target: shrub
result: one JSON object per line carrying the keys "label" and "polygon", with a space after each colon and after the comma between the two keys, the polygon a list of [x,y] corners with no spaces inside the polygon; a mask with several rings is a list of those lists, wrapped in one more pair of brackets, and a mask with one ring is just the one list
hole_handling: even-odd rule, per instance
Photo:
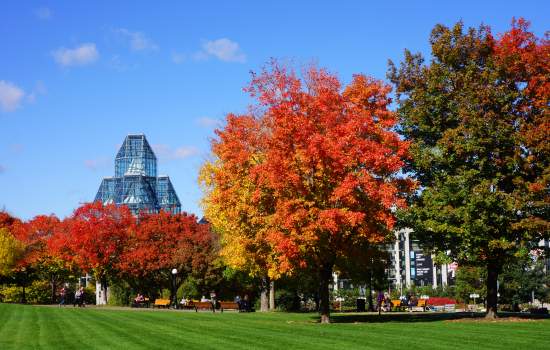
{"label": "shrub", "polygon": [[18,303],[21,301],[22,295],[22,288],[18,286],[14,285],[6,285],[0,289],[0,298],[2,302],[9,303]]}
{"label": "shrub", "polygon": [[51,287],[49,281],[44,281],[38,280],[32,282],[31,285],[26,288],[26,294],[27,302],[33,304],[47,304],[51,303]]}

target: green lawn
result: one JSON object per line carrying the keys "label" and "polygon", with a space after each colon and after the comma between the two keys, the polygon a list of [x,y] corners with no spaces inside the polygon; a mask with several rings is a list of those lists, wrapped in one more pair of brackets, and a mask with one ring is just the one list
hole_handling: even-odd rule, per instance
{"label": "green lawn", "polygon": [[522,322],[503,322],[495,323],[468,321],[464,322],[450,322],[435,314],[395,315],[386,315],[381,318],[376,315],[334,315],[334,324],[326,325],[318,324],[315,314],[270,313],[218,313],[151,310],[109,309],[89,308],[83,309],[0,304],[0,349],[103,349],[244,349],[407,349],[550,349],[550,319]]}

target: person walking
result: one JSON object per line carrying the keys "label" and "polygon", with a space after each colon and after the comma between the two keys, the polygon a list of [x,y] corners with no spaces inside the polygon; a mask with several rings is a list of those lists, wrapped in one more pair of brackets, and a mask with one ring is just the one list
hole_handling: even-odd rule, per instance
{"label": "person walking", "polygon": [[74,298],[73,307],[77,307],[75,306],[78,305],[80,306],[81,290],[79,289],[78,288],[75,292]]}
{"label": "person walking", "polygon": [[381,291],[379,291],[377,297],[377,306],[379,315],[381,315],[382,308],[385,297],[384,299],[384,293]]}
{"label": "person walking", "polygon": [[81,286],[79,292],[80,290],[79,307],[85,307],[85,302],[84,304],[85,298],[85,292],[84,287]]}
{"label": "person walking", "polygon": [[62,304],[64,307],[65,305],[66,288],[62,287],[59,293],[60,297],[59,307],[60,306],[61,308]]}

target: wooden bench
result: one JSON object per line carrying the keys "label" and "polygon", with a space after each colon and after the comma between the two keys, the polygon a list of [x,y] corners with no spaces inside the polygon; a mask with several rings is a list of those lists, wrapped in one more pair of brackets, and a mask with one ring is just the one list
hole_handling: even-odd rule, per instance
{"label": "wooden bench", "polygon": [[194,308],[197,313],[199,309],[202,310],[209,310],[213,312],[215,312],[215,309],[212,303],[213,302],[207,301],[209,302],[202,302],[198,301],[200,302],[191,302],[189,305],[189,307]]}
{"label": "wooden bench", "polygon": [[219,302],[220,306],[220,310],[223,314],[224,310],[233,310],[240,311],[240,307],[238,303],[237,302],[225,301],[221,301]]}
{"label": "wooden bench", "polygon": [[397,299],[395,300],[391,300],[391,304],[393,309],[397,311],[400,311],[402,307],[401,306],[401,300]]}
{"label": "wooden bench", "polygon": [[422,312],[426,311],[426,299],[419,299],[417,305],[415,306],[411,306],[410,309],[411,313],[413,311],[417,311]]}
{"label": "wooden bench", "polygon": [[153,308],[156,307],[165,307],[165,308],[169,307],[171,302],[170,301],[169,299],[156,299],[154,305],[153,303]]}

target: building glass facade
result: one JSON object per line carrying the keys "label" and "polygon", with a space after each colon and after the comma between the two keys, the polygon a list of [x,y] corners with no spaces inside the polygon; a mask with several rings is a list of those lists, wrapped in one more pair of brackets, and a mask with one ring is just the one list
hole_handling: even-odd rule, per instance
{"label": "building glass facade", "polygon": [[115,158],[115,177],[104,178],[95,197],[95,201],[100,201],[105,204],[127,205],[134,214],[138,214],[140,211],[157,212],[162,209],[173,213],[181,213],[181,204],[168,176],[157,176],[157,159],[145,136],[141,134],[126,136]]}

